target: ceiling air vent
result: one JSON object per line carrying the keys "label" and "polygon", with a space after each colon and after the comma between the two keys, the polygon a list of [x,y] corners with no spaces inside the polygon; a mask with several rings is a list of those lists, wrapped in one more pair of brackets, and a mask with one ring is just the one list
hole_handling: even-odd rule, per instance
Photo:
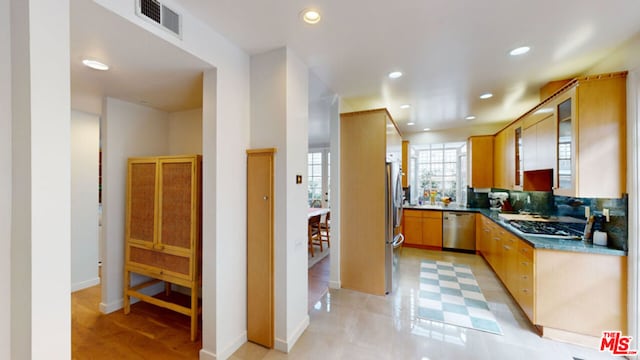
{"label": "ceiling air vent", "polygon": [[141,17],[151,21],[170,31],[177,36],[181,36],[181,15],[156,0],[137,0],[137,14]]}

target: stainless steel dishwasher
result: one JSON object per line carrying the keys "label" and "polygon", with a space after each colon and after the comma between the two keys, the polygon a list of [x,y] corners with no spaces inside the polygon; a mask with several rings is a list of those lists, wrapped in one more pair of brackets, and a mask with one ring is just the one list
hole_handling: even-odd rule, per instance
{"label": "stainless steel dishwasher", "polygon": [[452,250],[466,252],[471,252],[475,253],[475,213],[457,212],[444,211],[443,214],[443,250]]}

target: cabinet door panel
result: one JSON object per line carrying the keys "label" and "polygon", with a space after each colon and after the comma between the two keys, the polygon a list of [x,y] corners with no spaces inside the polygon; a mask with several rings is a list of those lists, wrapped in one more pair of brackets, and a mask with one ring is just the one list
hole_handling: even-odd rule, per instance
{"label": "cabinet door panel", "polygon": [[537,165],[539,169],[554,169],[556,161],[556,144],[557,140],[555,116],[551,115],[537,124]]}
{"label": "cabinet door panel", "polygon": [[422,245],[422,218],[420,217],[404,216],[404,225],[403,229],[405,238],[405,243],[412,245]]}
{"label": "cabinet door panel", "polygon": [[194,177],[193,171],[194,167],[192,161],[187,160],[179,162],[161,162],[160,166],[161,170],[160,199],[161,216],[160,243],[166,245],[175,246],[183,248],[190,248],[193,228],[195,211],[193,201]]}
{"label": "cabinet door panel", "polygon": [[442,223],[441,212],[440,214],[440,218],[422,218],[422,234],[423,232],[422,241],[423,245],[438,247],[442,248]]}
{"label": "cabinet door panel", "polygon": [[155,210],[156,162],[136,162],[129,165],[128,209],[130,215],[127,217],[128,235],[129,239],[139,240],[151,243],[154,243],[155,215]]}

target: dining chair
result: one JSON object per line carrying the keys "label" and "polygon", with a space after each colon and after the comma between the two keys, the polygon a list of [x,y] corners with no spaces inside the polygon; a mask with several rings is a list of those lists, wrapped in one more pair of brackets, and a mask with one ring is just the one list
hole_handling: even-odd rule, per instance
{"label": "dining chair", "polygon": [[320,251],[322,251],[322,242],[320,234],[320,225],[321,215],[315,215],[308,218],[308,245],[309,251],[313,258],[314,252],[313,245],[320,245]]}
{"label": "dining chair", "polygon": [[327,244],[327,248],[330,248],[330,212],[327,212],[323,222],[320,222],[319,226],[320,238],[321,245],[324,240]]}

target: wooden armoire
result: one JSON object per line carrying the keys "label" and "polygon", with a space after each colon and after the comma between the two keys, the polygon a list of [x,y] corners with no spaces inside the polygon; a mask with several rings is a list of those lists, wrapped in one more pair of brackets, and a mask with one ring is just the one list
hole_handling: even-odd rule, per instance
{"label": "wooden armoire", "polygon": [[[130,311],[130,297],[134,297],[146,302],[191,316],[191,340],[195,341],[198,329],[198,315],[200,311],[198,294],[201,283],[201,176],[201,155],[132,158],[128,160],[126,208],[124,291],[124,310],[127,315]],[[171,302],[167,296],[171,290],[171,283],[189,289],[191,298],[189,307]],[[140,290],[164,281],[166,297],[147,295]],[[152,279],[140,284],[131,285],[131,273],[143,275]]]}

